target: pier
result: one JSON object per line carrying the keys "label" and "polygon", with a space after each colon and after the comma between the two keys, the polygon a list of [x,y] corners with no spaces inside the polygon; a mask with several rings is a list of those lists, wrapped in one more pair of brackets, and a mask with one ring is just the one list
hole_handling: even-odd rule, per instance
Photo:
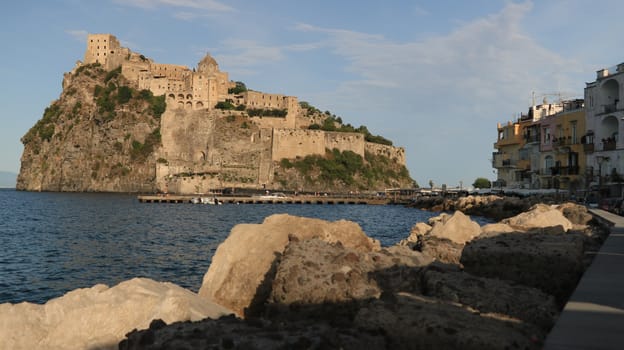
{"label": "pier", "polygon": [[[320,196],[307,196],[279,197],[269,198],[258,196],[217,196],[218,200],[224,204],[306,204],[329,205],[384,205],[392,203],[390,199],[381,197],[342,197]],[[138,200],[142,203],[192,203],[191,199],[201,197],[198,195],[139,195]],[[212,197],[210,196],[201,196],[203,197]]]}

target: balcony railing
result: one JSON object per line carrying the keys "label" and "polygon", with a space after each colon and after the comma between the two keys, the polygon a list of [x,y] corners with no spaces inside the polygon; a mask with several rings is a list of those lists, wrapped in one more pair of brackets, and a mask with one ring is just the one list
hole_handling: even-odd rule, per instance
{"label": "balcony railing", "polygon": [[602,139],[603,149],[603,151],[608,151],[617,149],[616,148],[617,141],[613,138]]}
{"label": "balcony railing", "polygon": [[586,143],[588,144],[583,144],[583,148],[584,152],[589,153],[595,152],[594,151],[594,144],[592,143]]}
{"label": "balcony railing", "polygon": [[551,167],[550,170],[550,174],[554,176],[559,175],[578,175],[579,173],[579,166],[577,165],[575,166],[567,166]]}
{"label": "balcony railing", "polygon": [[540,136],[539,134],[537,135],[524,135],[525,142],[529,143],[540,142]]}
{"label": "balcony railing", "polygon": [[618,102],[614,103],[613,103],[601,105],[599,110],[597,114],[605,114],[612,113],[620,111],[622,111],[624,106],[622,106],[622,104]]}

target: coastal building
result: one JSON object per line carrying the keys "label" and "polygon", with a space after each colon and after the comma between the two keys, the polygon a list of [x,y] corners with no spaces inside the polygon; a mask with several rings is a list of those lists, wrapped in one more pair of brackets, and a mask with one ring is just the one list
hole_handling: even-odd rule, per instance
{"label": "coastal building", "polygon": [[523,147],[524,143],[520,121],[512,122],[511,121],[504,125],[498,124],[498,138],[494,146],[496,150],[493,154],[492,159],[493,167],[497,169],[498,174],[495,187],[518,187],[521,182],[521,175],[523,162],[520,162],[519,154],[519,150]]}
{"label": "coastal building", "polygon": [[584,173],[585,169],[585,155],[584,148],[581,142],[581,136],[585,131],[585,113],[583,100],[561,101],[558,112],[541,119],[539,123],[542,131],[542,136],[540,142],[540,157],[539,180],[538,188],[551,188],[571,190],[581,189],[585,183]]}
{"label": "coastal building", "polygon": [[581,181],[580,177],[584,169],[584,154],[580,136],[585,130],[585,123],[583,105],[583,100],[560,101],[556,103],[548,103],[545,99],[542,104],[530,106],[527,114],[523,114],[514,122],[509,122],[505,125],[498,124],[498,138],[494,146],[496,150],[493,154],[493,166],[497,171],[497,186],[509,188],[537,189],[554,188],[568,189],[572,187],[579,188]]}
{"label": "coastal building", "polygon": [[[583,139],[587,153],[587,161],[588,174],[591,178],[593,186],[597,186],[601,189],[605,188],[607,184],[621,183],[624,172],[624,142],[619,136],[624,125],[624,92],[621,87],[624,83],[624,62],[615,67],[602,69],[597,72],[596,81],[586,83],[585,92],[587,127],[587,131],[584,135]],[[620,196],[622,193],[612,193],[610,194]],[[604,196],[610,193],[603,193]]]}

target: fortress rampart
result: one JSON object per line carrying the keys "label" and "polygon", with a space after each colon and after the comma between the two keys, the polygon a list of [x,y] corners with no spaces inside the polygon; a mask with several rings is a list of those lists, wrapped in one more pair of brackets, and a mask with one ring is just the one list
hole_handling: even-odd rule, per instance
{"label": "fortress rampart", "polygon": [[400,164],[404,165],[406,164],[405,153],[405,149],[402,147],[398,147],[379,144],[374,143],[366,142],[365,147],[365,151],[375,155],[381,155],[389,158],[390,159],[395,161]]}
{"label": "fortress rampart", "polygon": [[363,157],[364,157],[365,153],[365,143],[364,135],[359,133],[331,132],[325,132],[325,148],[331,149],[335,148],[343,152],[346,151],[351,151]]}
{"label": "fortress rampart", "polygon": [[299,157],[304,157],[310,155],[324,155],[326,146],[325,141],[325,132],[320,130],[288,129],[273,129],[272,152],[272,161],[279,161],[284,158],[293,159]]}

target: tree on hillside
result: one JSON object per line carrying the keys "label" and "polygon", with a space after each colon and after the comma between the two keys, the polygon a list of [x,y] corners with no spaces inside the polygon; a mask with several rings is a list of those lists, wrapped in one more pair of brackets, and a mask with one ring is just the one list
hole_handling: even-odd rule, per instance
{"label": "tree on hillside", "polygon": [[475,188],[489,188],[491,187],[491,183],[490,180],[487,179],[482,177],[480,177],[476,179],[472,185]]}
{"label": "tree on hillside", "polygon": [[238,94],[247,91],[247,87],[246,86],[243,82],[237,81],[235,83],[235,87],[228,89],[228,93],[231,94]]}

